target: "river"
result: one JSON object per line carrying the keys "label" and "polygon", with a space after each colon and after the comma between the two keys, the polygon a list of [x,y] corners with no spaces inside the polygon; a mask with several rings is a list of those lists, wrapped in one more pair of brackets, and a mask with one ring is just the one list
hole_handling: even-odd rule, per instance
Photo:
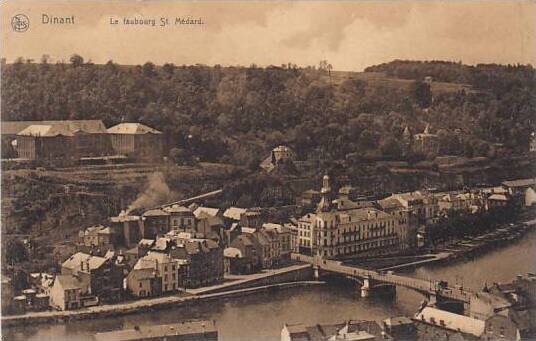
{"label": "river", "polygon": [[[203,303],[195,307],[181,307],[169,310],[145,311],[131,315],[113,318],[78,321],[65,324],[39,325],[3,329],[4,340],[52,341],[92,340],[92,335],[97,332],[131,327],[138,325],[171,323],[187,319],[206,319],[215,320],[219,330],[220,341],[279,340],[281,329],[284,323],[302,323],[309,324],[338,322],[347,319],[364,319],[380,321],[386,317],[404,314],[409,315],[413,314],[419,306],[424,297],[410,290],[397,288],[396,300],[361,299],[353,286],[349,283],[330,283],[324,285],[302,288],[292,288],[279,291],[262,293],[244,297],[228,299],[217,302]],[[460,260],[452,264],[424,266],[409,274],[415,277],[441,279],[475,289],[481,288],[486,283],[510,281],[518,274],[536,271],[536,231],[530,231],[520,240],[472,259]]]}

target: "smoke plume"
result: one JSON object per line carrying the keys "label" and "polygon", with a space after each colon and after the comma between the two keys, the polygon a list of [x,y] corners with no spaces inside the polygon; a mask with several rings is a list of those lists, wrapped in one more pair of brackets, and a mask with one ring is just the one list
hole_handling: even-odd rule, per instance
{"label": "smoke plume", "polygon": [[167,184],[165,180],[164,175],[160,172],[156,172],[148,176],[148,182],[145,191],[140,194],[129,206],[126,211],[127,214],[133,210],[141,208],[148,208],[160,205],[170,200],[170,197],[172,193]]}

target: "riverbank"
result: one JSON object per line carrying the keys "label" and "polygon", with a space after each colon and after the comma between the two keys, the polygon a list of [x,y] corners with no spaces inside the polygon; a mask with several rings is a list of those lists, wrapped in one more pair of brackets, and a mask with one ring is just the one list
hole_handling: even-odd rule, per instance
{"label": "riverbank", "polygon": [[501,247],[517,240],[524,236],[527,232],[536,228],[536,219],[531,220],[509,225],[476,237],[468,237],[445,246],[436,249],[434,253],[416,256],[416,260],[405,263],[382,267],[377,271],[383,271],[415,269],[418,266],[427,265],[432,263],[439,264],[469,257],[473,257],[484,253],[498,247]]}
{"label": "riverbank", "polygon": [[[2,316],[2,327],[39,323],[61,323],[76,320],[100,318],[137,313],[141,311],[151,311],[192,304],[203,301],[243,296],[269,290],[278,290],[282,288],[319,284],[324,282],[313,281],[307,280],[312,278],[312,268],[310,264],[295,264],[284,268],[267,270],[256,274],[240,276],[229,276],[226,282],[211,286],[194,289],[188,289],[178,295],[150,298],[110,305],[104,305],[69,311],[56,311],[30,312],[23,315]],[[529,230],[536,226],[536,219],[515,225],[506,227],[475,238],[468,238],[450,246],[455,248],[443,249],[438,254],[421,255],[422,258],[405,263],[379,269],[380,271],[391,270],[413,269],[426,264],[452,261],[463,256],[475,255],[503,243],[517,240]]]}
{"label": "riverbank", "polygon": [[75,320],[114,317],[136,313],[139,313],[142,309],[149,312],[163,309],[167,309],[182,306],[194,305],[198,303],[250,295],[261,292],[282,290],[288,288],[326,284],[322,281],[299,281],[295,282],[280,283],[255,287],[191,296],[170,296],[154,298],[119,304],[96,306],[78,310],[66,311],[56,311],[36,312],[23,315],[2,316],[2,328],[31,324],[46,323],[65,323]]}

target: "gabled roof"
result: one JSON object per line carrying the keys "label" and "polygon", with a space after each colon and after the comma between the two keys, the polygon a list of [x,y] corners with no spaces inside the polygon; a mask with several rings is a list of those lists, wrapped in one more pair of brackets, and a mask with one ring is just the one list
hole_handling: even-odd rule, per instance
{"label": "gabled roof", "polygon": [[143,214],[144,217],[155,217],[163,216],[167,216],[171,215],[167,212],[161,209],[150,209],[152,210],[145,211]]}
{"label": "gabled roof", "polygon": [[155,241],[154,239],[149,239],[143,238],[138,242],[138,246],[147,247],[152,247],[154,245]]}
{"label": "gabled roof", "polygon": [[404,207],[400,202],[398,199],[391,197],[383,199],[379,200],[378,199],[378,203],[383,209],[400,208],[404,208]]}
{"label": "gabled roof", "polygon": [[196,217],[198,217],[203,213],[207,214],[211,216],[216,216],[218,215],[220,211],[218,208],[214,208],[199,206],[194,211],[195,218]]}
{"label": "gabled roof", "polygon": [[457,314],[431,307],[426,307],[416,314],[415,320],[437,325],[450,330],[459,331],[466,334],[470,334],[479,337],[484,333],[485,321],[480,320],[469,317],[463,315]]}
{"label": "gabled roof", "polygon": [[228,207],[223,214],[224,217],[235,220],[240,220],[241,215],[244,213],[246,213],[247,209],[243,208],[235,207]]}
{"label": "gabled roof", "polygon": [[161,251],[165,251],[171,243],[171,239],[170,238],[160,237],[161,238],[157,238],[152,248],[154,250]]}
{"label": "gabled roof", "polygon": [[93,256],[82,252],[78,252],[65,261],[61,266],[70,269],[74,269],[79,270],[83,262],[85,267],[86,262],[89,266],[89,269],[92,270],[100,268],[107,260],[107,259],[103,257]]}
{"label": "gabled roof", "polygon": [[156,134],[162,134],[162,132],[152,128],[140,123],[121,123],[107,129],[107,132],[113,134],[145,134],[149,133]]}
{"label": "gabled roof", "polygon": [[150,261],[154,261],[160,263],[160,264],[172,262],[172,258],[166,254],[165,253],[155,252],[149,252],[147,255],[142,258],[142,259]]}
{"label": "gabled roof", "polygon": [[152,340],[177,339],[200,340],[211,339],[213,338],[204,335],[217,335],[217,330],[214,321],[186,321],[167,325],[155,325],[141,326],[136,329],[125,329],[114,331],[98,333],[94,336],[97,341],[119,341]]}
{"label": "gabled roof", "polygon": [[242,253],[239,249],[233,247],[229,247],[224,249],[224,257],[231,258],[243,258],[243,254]]}
{"label": "gabled roof", "polygon": [[30,125],[21,131],[16,135],[21,136],[29,136],[44,137],[67,136],[74,136],[73,132],[63,126],[47,125]]}
{"label": "gabled roof", "polygon": [[51,120],[47,121],[5,121],[1,122],[1,135],[13,135],[17,134],[31,125],[40,125],[61,126],[72,132],[81,131],[88,133],[105,133],[107,132],[102,120]]}
{"label": "gabled roof", "polygon": [[174,204],[176,205],[169,206],[164,208],[164,211],[171,213],[187,213],[192,214],[192,211],[186,207],[180,205]]}
{"label": "gabled roof", "polygon": [[525,187],[532,186],[536,185],[536,178],[529,178],[527,179],[521,179],[515,180],[503,181],[502,184],[503,185],[507,187]]}
{"label": "gabled roof", "polygon": [[491,194],[493,195],[489,196],[488,200],[504,201],[508,201],[508,199],[506,195],[502,194]]}

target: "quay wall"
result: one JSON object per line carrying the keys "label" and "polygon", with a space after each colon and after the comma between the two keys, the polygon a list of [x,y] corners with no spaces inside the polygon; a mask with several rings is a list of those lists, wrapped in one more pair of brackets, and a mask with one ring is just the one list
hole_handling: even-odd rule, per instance
{"label": "quay wall", "polygon": [[183,296],[165,296],[133,301],[110,305],[97,306],[79,310],[32,312],[22,315],[2,316],[2,328],[13,326],[40,323],[64,323],[77,320],[113,317],[130,314],[134,314],[143,311],[151,311],[163,309],[168,309],[181,306],[191,306],[204,302],[245,296],[261,292],[278,290],[287,288],[322,284],[325,282],[309,280],[312,276],[312,269],[309,265],[299,268],[267,276],[249,281],[244,281],[233,285],[206,291],[197,295]]}
{"label": "quay wall", "polygon": [[301,267],[286,271],[248,280],[243,282],[232,283],[227,287],[219,287],[212,289],[209,288],[203,291],[204,294],[224,292],[230,290],[245,289],[255,287],[264,286],[282,283],[295,282],[308,281],[313,279],[313,270],[311,265],[308,264]]}

